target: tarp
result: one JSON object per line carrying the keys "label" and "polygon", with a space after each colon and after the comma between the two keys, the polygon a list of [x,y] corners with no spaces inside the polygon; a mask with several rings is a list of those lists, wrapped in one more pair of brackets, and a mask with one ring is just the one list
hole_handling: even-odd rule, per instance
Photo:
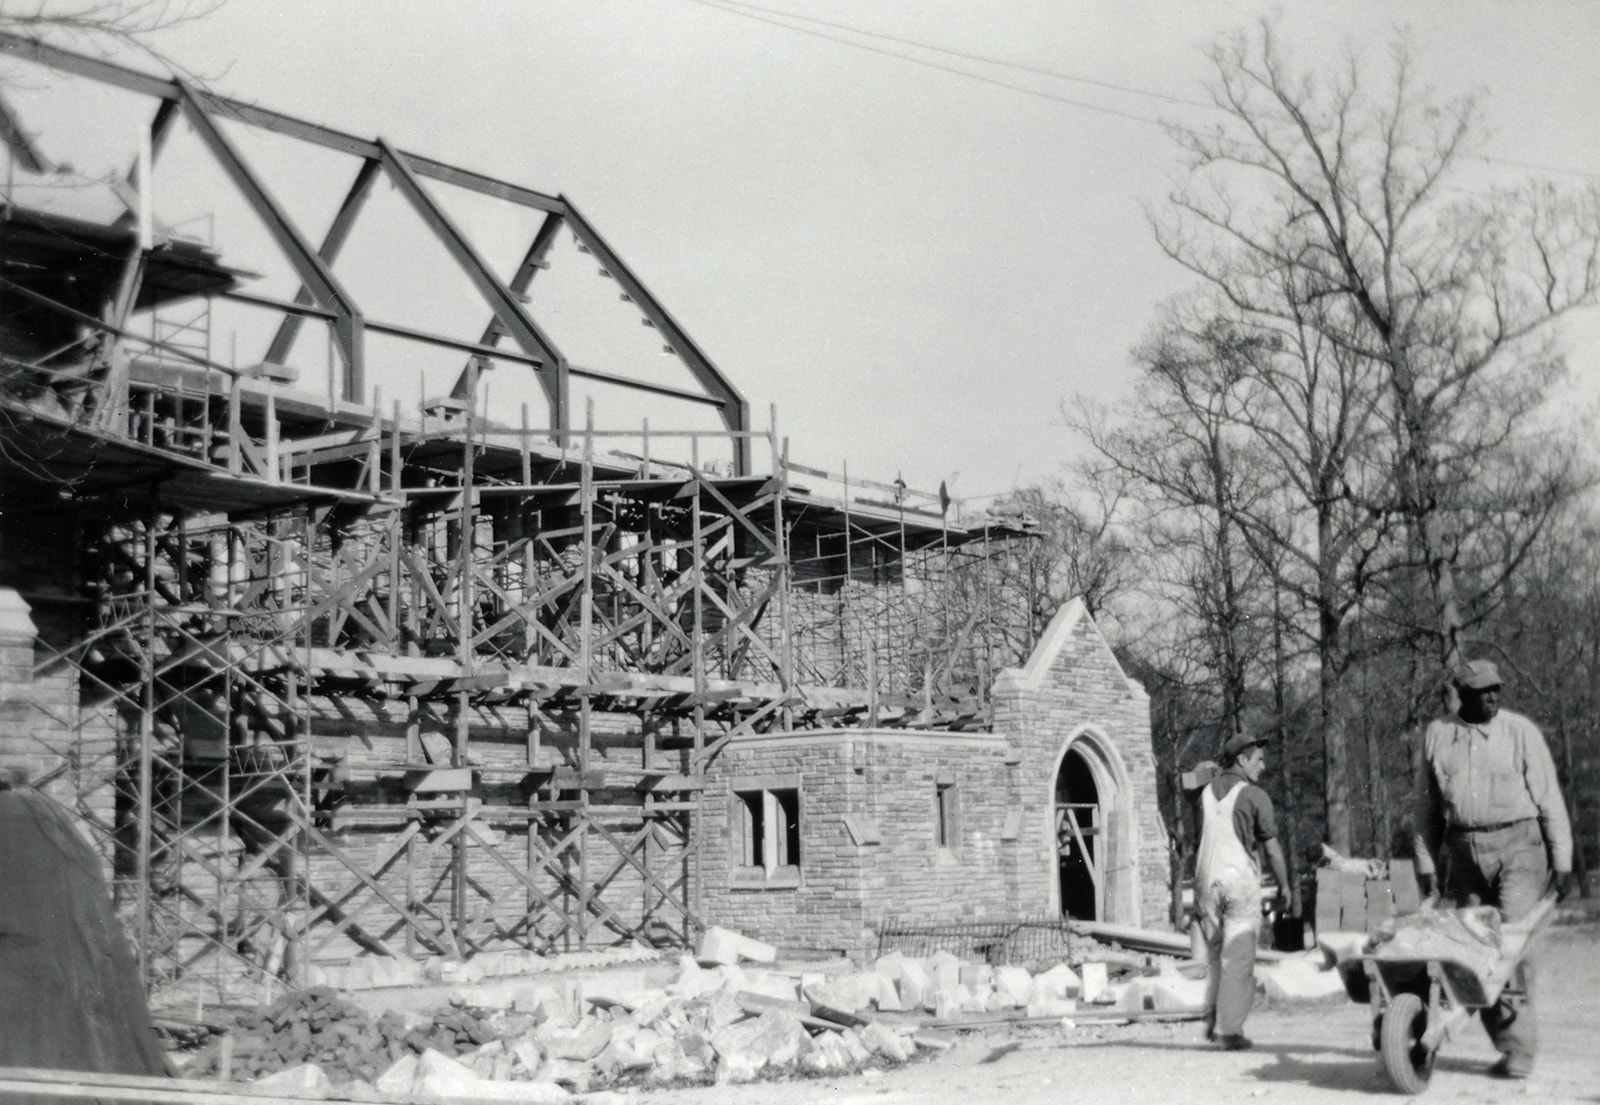
{"label": "tarp", "polygon": [[[0,1065],[159,1076],[167,1073],[131,948],[115,917],[100,858],[78,832],[73,815],[42,794],[26,789],[0,789]],[[0,1105],[29,1099],[4,1095]]]}

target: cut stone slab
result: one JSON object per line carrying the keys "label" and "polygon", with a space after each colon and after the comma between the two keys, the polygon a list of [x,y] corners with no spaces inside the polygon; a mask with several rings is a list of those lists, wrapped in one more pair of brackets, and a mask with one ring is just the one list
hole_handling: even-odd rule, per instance
{"label": "cut stone slab", "polygon": [[1100,1003],[1104,1000],[1108,984],[1108,978],[1106,964],[1102,962],[1084,962],[1080,968],[1081,990],[1079,996],[1081,1002],[1092,1004]]}
{"label": "cut stone slab", "polygon": [[720,1082],[746,1082],[765,1069],[786,1069],[797,1061],[803,1048],[809,1047],[810,1037],[797,1017],[780,1011],[767,1011],[754,1019],[728,1026],[712,1034],[710,1039],[717,1056],[716,1079]]}
{"label": "cut stone slab", "polygon": [[379,1092],[390,1097],[406,1097],[410,1095],[416,1082],[419,1060],[415,1054],[407,1054],[396,1061],[375,1080],[374,1085]]}
{"label": "cut stone slab", "polygon": [[992,988],[994,976],[994,968],[987,964],[962,963],[960,967],[960,982],[971,989]]}
{"label": "cut stone slab", "polygon": [[687,997],[694,997],[714,992],[720,988],[723,983],[715,971],[705,970],[689,955],[681,955],[679,961],[679,975],[666,989],[669,994]]}
{"label": "cut stone slab", "polygon": [[1047,1018],[1068,1017],[1078,1013],[1078,1002],[1074,999],[1043,996],[1035,996],[1026,1007],[1026,1015],[1031,1018]]}
{"label": "cut stone slab", "polygon": [[1032,997],[1034,984],[1033,977],[1023,968],[1015,966],[1000,966],[994,970],[994,987],[996,994],[1003,997],[1010,1008],[1026,1007]]}
{"label": "cut stone slab", "polygon": [[1150,980],[1149,992],[1156,1012],[1185,1012],[1204,1008],[1207,988],[1205,979],[1190,979],[1177,975],[1169,975]]}
{"label": "cut stone slab", "polygon": [[874,962],[874,971],[890,980],[899,981],[906,958],[901,952],[892,951],[880,957]]}
{"label": "cut stone slab", "polygon": [[307,1093],[320,1093],[329,1089],[332,1085],[331,1080],[322,1067],[314,1063],[306,1063],[284,1069],[256,1080],[253,1085]]}
{"label": "cut stone slab", "polygon": [[560,1033],[540,1034],[539,1038],[550,1058],[586,1062],[600,1054],[611,1040],[613,1029],[612,1024],[587,1016],[573,1031]]}
{"label": "cut stone slab", "polygon": [[859,1031],[861,1043],[872,1052],[895,1063],[902,1063],[909,1059],[914,1052],[916,1046],[881,1022],[874,1021]]}
{"label": "cut stone slab", "polygon": [[1034,992],[1040,995],[1059,999],[1081,997],[1082,984],[1080,978],[1071,968],[1064,964],[1058,964],[1035,976],[1033,980]]}
{"label": "cut stone slab", "polygon": [[1320,963],[1301,957],[1258,968],[1258,976],[1267,995],[1275,1000],[1290,1002],[1319,1002],[1335,998],[1346,999],[1347,994],[1339,972],[1322,968]]}
{"label": "cut stone slab", "polygon": [[471,1068],[433,1049],[427,1049],[419,1058],[413,1092],[419,1095],[447,1097],[472,1096],[483,1081]]}
{"label": "cut stone slab", "polygon": [[795,977],[762,970],[756,969],[744,971],[745,979],[744,990],[781,1000],[794,1001],[799,1000],[799,984]]}
{"label": "cut stone slab", "polygon": [[931,1010],[930,998],[933,990],[933,980],[925,964],[917,960],[907,959],[900,963],[900,975],[897,983],[902,1007],[908,1010],[914,1010],[924,1008]]}
{"label": "cut stone slab", "polygon": [[741,958],[757,962],[774,962],[776,958],[775,946],[746,937],[739,933],[717,926],[709,926],[702,938],[696,956],[699,963],[706,966],[735,965]]}

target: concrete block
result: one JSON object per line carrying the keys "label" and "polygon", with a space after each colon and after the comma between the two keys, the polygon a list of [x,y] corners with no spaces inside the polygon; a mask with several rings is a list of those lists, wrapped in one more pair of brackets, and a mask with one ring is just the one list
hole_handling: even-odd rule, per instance
{"label": "concrete block", "polygon": [[1090,1004],[1102,1003],[1108,984],[1107,968],[1105,962],[1084,962],[1079,971],[1081,986],[1079,1001]]}

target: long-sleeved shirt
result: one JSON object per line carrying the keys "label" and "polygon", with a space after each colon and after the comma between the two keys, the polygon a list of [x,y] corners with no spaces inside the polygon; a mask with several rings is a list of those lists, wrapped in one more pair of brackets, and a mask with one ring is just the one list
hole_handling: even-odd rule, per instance
{"label": "long-sleeved shirt", "polygon": [[1414,824],[1418,839],[1416,866],[1419,873],[1432,873],[1445,830],[1481,828],[1534,817],[1538,818],[1554,871],[1571,871],[1573,846],[1570,825],[1551,754],[1538,727],[1524,716],[1503,709],[1487,722],[1472,724],[1455,715],[1431,721],[1424,735],[1424,770],[1417,796]]}

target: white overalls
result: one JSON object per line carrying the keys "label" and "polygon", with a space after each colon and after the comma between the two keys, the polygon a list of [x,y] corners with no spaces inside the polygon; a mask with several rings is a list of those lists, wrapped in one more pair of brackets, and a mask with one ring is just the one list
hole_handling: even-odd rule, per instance
{"label": "white overalls", "polygon": [[1219,800],[1209,784],[1202,794],[1203,818],[1195,884],[1197,905],[1208,952],[1206,1006],[1209,1018],[1218,1036],[1239,1035],[1252,1005],[1255,987],[1253,972],[1261,916],[1260,873],[1257,863],[1234,829],[1234,806],[1247,783],[1241,780]]}

